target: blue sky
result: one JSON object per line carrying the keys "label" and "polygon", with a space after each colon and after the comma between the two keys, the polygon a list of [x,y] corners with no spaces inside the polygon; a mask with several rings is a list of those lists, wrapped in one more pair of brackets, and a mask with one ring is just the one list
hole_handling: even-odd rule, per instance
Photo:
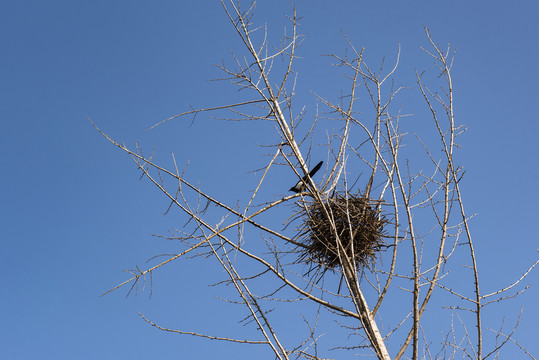
{"label": "blue sky", "polygon": [[[206,81],[221,76],[213,64],[230,61],[230,51],[242,48],[218,1],[2,1],[0,5],[0,112],[1,182],[0,193],[1,237],[0,268],[4,277],[1,304],[0,351],[5,359],[213,358],[217,354],[240,350],[247,359],[257,351],[159,332],[137,317],[137,310],[172,328],[208,330],[218,334],[228,331],[227,319],[235,325],[232,314],[211,312],[217,290],[199,282],[188,263],[180,262],[155,275],[152,299],[145,293],[126,298],[124,289],[102,298],[98,295],[127,278],[121,270],[143,264],[152,255],[175,251],[177,245],[151,237],[183,224],[180,215],[162,216],[168,203],[147,181],[138,181],[139,174],[129,158],[104,140],[86,120],[87,115],[108,134],[132,147],[139,140],[149,152],[156,146],[163,162],[170,165],[171,150],[181,164],[191,161],[187,174],[215,195],[229,200],[247,195],[238,179],[265,163],[260,150],[245,152],[240,149],[255,148],[255,143],[276,141],[254,125],[237,125],[202,117],[191,127],[182,120],[143,132],[158,121],[194,107],[223,105],[237,100],[238,93],[228,84]],[[457,159],[468,171],[462,184],[468,213],[478,213],[472,224],[485,292],[507,285],[537,258],[537,204],[539,200],[537,160],[539,156],[539,116],[534,109],[539,97],[539,46],[539,5],[534,1],[509,2],[429,1],[300,1],[296,3],[304,41],[300,49],[298,97],[313,115],[315,102],[308,90],[336,99],[342,77],[321,54],[343,53],[346,47],[341,29],[357,47],[365,46],[367,61],[375,65],[385,56],[393,60],[399,43],[402,49],[397,81],[415,91],[414,70],[430,68],[431,62],[418,47],[427,45],[422,25],[429,27],[436,42],[458,46],[454,72],[456,119],[470,128],[463,137]],[[526,280],[533,285],[522,297],[508,301],[503,309],[511,317],[525,307],[517,339],[537,357],[536,324],[539,317],[537,271]],[[280,36],[290,1],[259,1],[255,21],[267,22],[274,37]],[[284,172],[270,190],[284,195],[295,176]],[[414,113],[417,104],[411,101],[409,111]]]}

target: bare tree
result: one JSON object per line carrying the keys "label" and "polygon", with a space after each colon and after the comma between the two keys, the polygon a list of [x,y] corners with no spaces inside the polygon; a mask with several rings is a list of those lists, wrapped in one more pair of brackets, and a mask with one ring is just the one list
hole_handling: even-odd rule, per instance
{"label": "bare tree", "polygon": [[[162,167],[150,156],[144,155],[140,146],[132,150],[98,130],[109,141],[130,155],[141,171],[170,200],[170,208],[178,208],[188,220],[184,229],[166,237],[182,241],[183,250],[152,267],[134,272],[132,277],[106,293],[128,284],[133,289],[155,271],[174,261],[200,256],[217,261],[228,277],[216,283],[235,288],[237,298],[228,300],[243,305],[251,325],[245,338],[166,328],[141,315],[151,325],[164,331],[244,344],[263,344],[279,359],[299,358],[320,359],[331,350],[367,354],[379,359],[457,358],[484,359],[496,356],[503,345],[515,344],[533,358],[514,338],[514,329],[505,334],[503,327],[485,335],[482,320],[486,306],[517,295],[526,289],[520,284],[538,262],[534,262],[515,283],[489,293],[482,292],[468,213],[463,202],[460,184],[464,171],[455,161],[456,139],[467,129],[455,121],[451,70],[455,53],[452,47],[442,48],[432,40],[429,30],[425,28],[428,46],[424,51],[435,63],[439,82],[435,91],[428,86],[423,73],[417,73],[417,87],[432,117],[419,126],[430,128],[427,142],[417,134],[413,140],[413,128],[394,101],[403,88],[394,86],[394,78],[399,62],[400,48],[393,66],[388,70],[382,65],[375,69],[364,61],[364,49],[357,49],[347,38],[348,50],[345,56],[331,55],[335,65],[342,69],[350,85],[336,102],[314,93],[320,109],[306,127],[304,110],[294,104],[296,50],[302,39],[297,32],[298,18],[294,9],[280,47],[275,50],[269,45],[266,27],[254,27],[252,20],[254,2],[246,11],[232,1],[223,7],[246,52],[245,56],[233,54],[233,66],[220,66],[225,79],[242,89],[242,99],[237,103],[187,111],[158,123],[154,127],[177,118],[208,112],[228,112],[223,120],[268,121],[275,125],[275,145],[267,146],[270,157],[248,199],[238,199],[242,206],[224,203],[183,176],[177,165],[171,170]],[[305,338],[282,339],[271,307],[293,307],[300,304],[306,328]],[[299,179],[293,194],[266,201],[260,195],[268,174],[277,167],[286,167]],[[425,314],[435,293],[440,297],[451,320],[443,324],[447,334],[438,341],[431,331],[432,323]],[[310,138],[330,120],[339,125],[339,132],[327,136],[327,145],[313,146]],[[309,161],[321,149],[326,152],[324,175],[309,174]],[[409,137],[421,147],[426,161],[408,158],[404,142]],[[344,334],[336,344],[320,347],[320,336],[330,331]],[[352,170],[360,165],[369,169],[366,178],[356,176]],[[216,207],[220,220],[216,225],[208,214],[209,206]],[[465,268],[455,279],[448,269]],[[333,322],[318,321],[323,314],[332,316]],[[370,107],[358,110],[359,98]]]}

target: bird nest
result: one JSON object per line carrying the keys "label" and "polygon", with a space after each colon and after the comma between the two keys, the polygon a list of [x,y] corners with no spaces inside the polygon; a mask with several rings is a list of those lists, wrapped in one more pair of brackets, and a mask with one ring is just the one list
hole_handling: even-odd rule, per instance
{"label": "bird nest", "polygon": [[302,209],[299,215],[303,225],[301,229],[302,233],[301,237],[305,247],[301,250],[300,261],[318,265],[326,270],[341,267],[341,262],[339,254],[345,252],[347,256],[358,268],[369,267],[374,264],[378,253],[386,247],[383,234],[385,225],[388,221],[381,213],[379,201],[372,201],[363,195],[341,194],[335,194],[334,196],[325,200],[323,205],[315,200]]}

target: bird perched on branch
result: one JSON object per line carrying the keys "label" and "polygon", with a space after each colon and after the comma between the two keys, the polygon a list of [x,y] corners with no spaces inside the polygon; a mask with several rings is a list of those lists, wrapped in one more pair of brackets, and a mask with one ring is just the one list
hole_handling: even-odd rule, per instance
{"label": "bird perched on branch", "polygon": [[307,185],[307,181],[308,177],[313,177],[318,170],[319,170],[323,163],[323,161],[320,161],[310,172],[309,174],[304,176],[302,179],[297,182],[295,186],[290,189],[289,191],[294,191],[292,192],[298,193],[302,192],[306,189]]}

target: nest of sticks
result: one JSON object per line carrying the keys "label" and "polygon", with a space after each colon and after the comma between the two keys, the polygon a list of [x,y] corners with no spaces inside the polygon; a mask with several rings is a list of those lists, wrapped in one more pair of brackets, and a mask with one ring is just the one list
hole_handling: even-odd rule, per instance
{"label": "nest of sticks", "polygon": [[302,241],[307,246],[301,250],[299,261],[322,267],[324,271],[340,267],[341,262],[338,254],[346,253],[349,259],[355,263],[358,269],[374,265],[378,253],[387,247],[384,240],[384,226],[388,221],[381,212],[379,201],[372,201],[363,195],[341,194],[337,193],[322,204],[314,201],[301,209],[299,217],[303,224],[300,228]]}

